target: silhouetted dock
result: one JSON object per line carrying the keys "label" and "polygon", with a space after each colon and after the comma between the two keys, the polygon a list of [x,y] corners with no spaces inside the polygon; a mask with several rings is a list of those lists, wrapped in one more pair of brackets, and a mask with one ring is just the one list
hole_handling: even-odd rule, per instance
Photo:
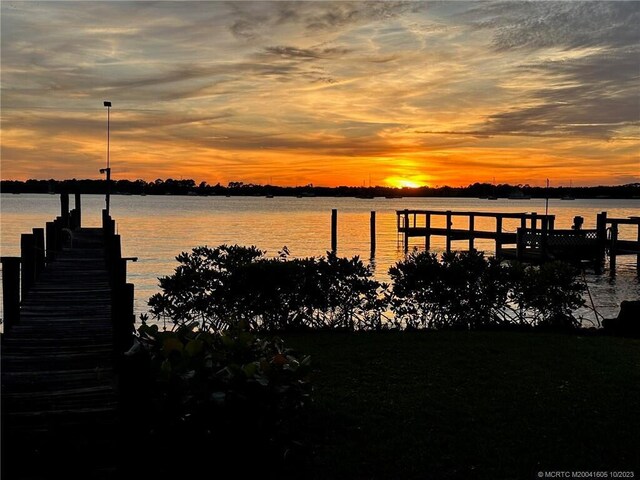
{"label": "silhouetted dock", "polygon": [[133,285],[126,283],[126,260],[120,255],[120,237],[114,234],[114,221],[103,211],[103,228],[80,228],[80,197],[76,196],[76,209],[68,212],[68,199],[62,196],[62,215],[47,225],[48,236],[45,243],[41,229],[34,229],[34,233],[21,235],[21,257],[3,257],[4,329],[2,346],[2,478],[115,478],[120,431],[117,358],[129,345],[133,328]]}
{"label": "silhouetted dock", "polygon": [[[445,236],[445,251],[450,252],[454,241],[466,240],[468,249],[474,249],[476,239],[486,239],[495,241],[495,256],[504,259],[516,259],[529,263],[539,263],[556,259],[574,262],[589,262],[599,271],[608,253],[611,272],[615,272],[616,258],[620,255],[635,255],[640,268],[640,217],[618,218],[608,218],[606,211],[598,214],[596,220],[596,229],[582,229],[583,217],[574,217],[574,223],[570,229],[555,229],[555,215],[543,215],[535,213],[504,213],[482,212],[417,210],[396,210],[398,235],[402,235],[405,253],[408,249],[411,237],[423,237],[425,249],[430,249],[432,236]],[[637,235],[635,239],[619,239],[619,225],[637,225]],[[476,218],[488,219],[493,222],[493,228],[481,230],[476,227]],[[506,220],[519,224],[512,232],[504,228]],[[433,220],[444,217],[444,226],[432,226]],[[458,220],[458,228],[454,228],[454,220]]]}

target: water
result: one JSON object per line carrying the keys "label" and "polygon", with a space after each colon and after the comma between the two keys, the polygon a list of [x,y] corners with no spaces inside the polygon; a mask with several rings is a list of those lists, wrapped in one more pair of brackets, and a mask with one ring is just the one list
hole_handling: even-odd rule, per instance
{"label": "water", "polygon": [[[402,241],[396,231],[396,210],[411,209],[500,212],[534,212],[545,214],[545,199],[517,200],[500,199],[495,201],[472,198],[429,198],[367,199],[324,197],[222,197],[113,195],[111,199],[111,214],[116,221],[117,233],[122,234],[122,256],[139,257],[137,262],[128,264],[128,281],[135,284],[135,314],[147,312],[147,299],[159,290],[157,278],[172,273],[177,264],[175,256],[198,245],[216,246],[224,243],[256,246],[274,257],[285,245],[294,257],[317,256],[325,254],[331,247],[330,231],[331,209],[338,209],[338,254],[342,256],[358,256],[373,265],[377,279],[388,281],[388,268],[404,256]],[[59,213],[59,195],[2,194],[0,198],[1,228],[1,254],[6,257],[19,255],[20,234],[30,232],[33,227],[42,227]],[[620,256],[614,280],[606,274],[599,276],[587,272],[586,279],[597,311],[605,317],[617,316],[621,300],[640,299],[640,285],[636,275],[635,256]],[[640,199],[625,200],[605,199],[564,201],[550,198],[547,212],[556,216],[555,226],[559,229],[570,228],[574,216],[584,216],[584,229],[595,228],[596,214],[605,210],[609,217],[640,216]],[[99,226],[104,196],[86,195],[82,197],[83,226]],[[377,245],[375,260],[370,260],[369,216],[371,211],[376,211]],[[494,242],[489,240],[476,240],[476,248],[490,254],[494,252]],[[620,226],[620,239],[635,239],[637,234],[635,227]],[[476,229],[495,229],[493,219],[476,218]],[[432,237],[431,251],[442,252],[445,246],[443,237]],[[504,231],[515,231],[520,222],[504,220]],[[577,312],[589,319],[596,319],[592,310],[587,309]],[[423,247],[423,239],[413,238],[410,246]],[[466,249],[467,242],[453,242],[453,248]],[[461,220],[454,220],[454,228],[465,226]]]}

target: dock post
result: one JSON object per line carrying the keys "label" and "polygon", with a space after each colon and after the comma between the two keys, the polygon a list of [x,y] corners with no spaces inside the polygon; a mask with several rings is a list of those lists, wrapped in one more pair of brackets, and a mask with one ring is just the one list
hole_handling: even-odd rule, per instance
{"label": "dock post", "polygon": [[525,247],[524,237],[526,233],[526,228],[521,226],[517,229],[516,238],[516,257],[518,261],[522,261],[524,254]]}
{"label": "dock post", "polygon": [[21,234],[21,257],[22,261],[21,276],[21,290],[22,300],[23,300],[33,284],[35,279],[35,238],[33,234]]}
{"label": "dock post", "polygon": [[331,251],[335,253],[337,250],[337,209],[332,209],[331,218]]}
{"label": "dock post", "polygon": [[404,223],[404,254],[408,253],[409,247],[409,216],[408,209],[405,209],[403,213]]}
{"label": "dock post", "polygon": [[548,227],[548,223],[546,217],[541,223],[541,229],[542,227],[541,236],[541,245],[542,259],[545,260],[547,259],[547,243]]}
{"label": "dock post", "polygon": [[125,352],[131,347],[134,330],[134,326],[135,320],[133,311],[134,297],[134,285],[130,283],[119,284],[114,291],[114,303],[112,307],[112,316],[114,343],[114,348],[116,356]]}
{"label": "dock post", "polygon": [[61,193],[60,195],[61,209],[61,216],[63,220],[64,227],[68,227],[69,217],[69,194],[67,193]]}
{"label": "dock post", "polygon": [[446,213],[446,252],[449,253],[451,252],[451,230],[452,224],[451,215],[451,211],[447,210]]}
{"label": "dock post", "polygon": [[610,263],[610,275],[615,277],[616,261],[616,257],[617,257],[616,253],[618,237],[618,226],[617,222],[611,222],[611,239],[609,251]]}
{"label": "dock post", "polygon": [[427,212],[425,219],[426,234],[425,237],[425,249],[428,250],[430,249],[430,239],[431,235],[430,231],[431,227],[431,214]]}
{"label": "dock post", "polygon": [[[639,278],[640,276],[640,250],[639,250],[636,256],[636,274]],[[638,223],[637,230],[637,240],[638,246],[640,249],[640,223]]]}
{"label": "dock post", "polygon": [[502,254],[502,220],[504,219],[499,214],[496,218],[496,229],[495,248],[495,252],[496,258],[500,258]]}
{"label": "dock post", "polygon": [[555,215],[551,215],[547,217],[548,227],[548,231],[553,233],[555,220]]}
{"label": "dock post", "polygon": [[20,317],[20,265],[21,261],[20,257],[1,257],[2,269],[3,308],[3,322],[5,334],[13,325],[18,324]]}
{"label": "dock post", "polygon": [[597,214],[596,222],[596,226],[598,246],[598,257],[596,260],[596,264],[595,269],[597,274],[601,274],[605,261],[605,253],[607,240],[606,227],[607,212],[601,212]]}
{"label": "dock post", "polygon": [[370,250],[371,258],[375,257],[376,245],[376,212],[371,210],[370,217]]}
{"label": "dock post", "polygon": [[102,220],[103,232],[105,237],[109,237],[115,234],[115,221],[111,218],[106,209],[102,209]]}
{"label": "dock post", "polygon": [[81,194],[79,193],[75,193],[75,205],[77,228],[81,228],[82,224],[82,217],[81,198]]}
{"label": "dock post", "polygon": [[44,228],[33,228],[32,230],[34,238],[35,262],[35,278],[38,278],[44,269],[45,265],[45,235]]}
{"label": "dock post", "polygon": [[474,239],[475,233],[474,235],[475,225],[475,218],[473,214],[472,213],[469,217],[469,249],[470,251],[474,250]]}
{"label": "dock post", "polygon": [[531,219],[531,228],[534,233],[537,229],[537,212],[532,212]]}
{"label": "dock post", "polygon": [[55,230],[56,226],[55,222],[46,222],[45,233],[45,244],[46,262],[48,263],[54,260],[55,254],[55,243],[56,235]]}

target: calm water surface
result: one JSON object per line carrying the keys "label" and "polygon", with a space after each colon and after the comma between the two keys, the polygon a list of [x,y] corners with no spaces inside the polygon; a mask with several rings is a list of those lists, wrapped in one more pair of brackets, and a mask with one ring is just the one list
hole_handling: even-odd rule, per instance
{"label": "calm water surface", "polygon": [[[332,209],[338,209],[338,253],[342,256],[358,255],[375,268],[376,277],[387,282],[389,267],[404,256],[400,239],[396,231],[396,210],[411,209],[500,212],[534,212],[545,214],[545,199],[517,200],[500,199],[495,201],[471,198],[427,198],[369,199],[318,197],[297,198],[293,197],[222,197],[113,195],[111,202],[111,212],[122,240],[123,256],[138,257],[138,262],[128,264],[128,280],[135,284],[135,307],[137,314],[147,312],[147,298],[159,291],[157,277],[172,274],[176,265],[175,256],[198,245],[216,246],[222,244],[254,245],[274,256],[286,245],[293,257],[320,256],[330,249],[330,222]],[[33,227],[42,227],[59,213],[59,195],[2,194],[0,198],[1,228],[1,254],[5,256],[19,255],[20,234],[30,232]],[[597,276],[586,271],[586,279],[597,311],[606,317],[616,316],[622,300],[640,299],[640,285],[637,279],[634,256],[618,257],[617,276],[612,280],[608,274]],[[556,228],[570,228],[574,215],[584,216],[584,228],[595,228],[596,214],[605,210],[609,217],[640,216],[640,199],[622,200],[606,199],[565,201],[550,198],[547,212],[556,216]],[[82,197],[83,226],[99,226],[104,196],[86,195]],[[377,213],[377,247],[375,259],[369,259],[369,218],[371,210]],[[476,229],[495,230],[494,220],[477,218]],[[476,248],[490,254],[494,252],[494,242],[476,240]],[[432,237],[431,250],[441,252],[444,248],[444,238]],[[621,228],[620,238],[634,239],[637,233],[634,228]],[[517,222],[504,221],[503,230],[512,232],[519,226]],[[423,240],[414,237],[410,246],[424,248]],[[466,242],[453,242],[453,248],[466,249]],[[454,229],[466,226],[463,220],[454,220]],[[588,318],[594,318],[593,312],[586,310],[578,312]]]}

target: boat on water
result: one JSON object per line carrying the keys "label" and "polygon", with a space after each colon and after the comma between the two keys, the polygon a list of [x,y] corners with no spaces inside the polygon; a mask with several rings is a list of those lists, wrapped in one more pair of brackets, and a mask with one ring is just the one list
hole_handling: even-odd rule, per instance
{"label": "boat on water", "polygon": [[[561,200],[575,200],[575,197],[570,193],[568,193],[561,197]],[[570,179],[570,184],[569,188],[571,191],[572,187],[572,182]]]}
{"label": "boat on water", "polygon": [[509,199],[514,200],[530,200],[531,196],[530,195],[526,195],[521,191],[518,190],[511,193],[508,197]]}

